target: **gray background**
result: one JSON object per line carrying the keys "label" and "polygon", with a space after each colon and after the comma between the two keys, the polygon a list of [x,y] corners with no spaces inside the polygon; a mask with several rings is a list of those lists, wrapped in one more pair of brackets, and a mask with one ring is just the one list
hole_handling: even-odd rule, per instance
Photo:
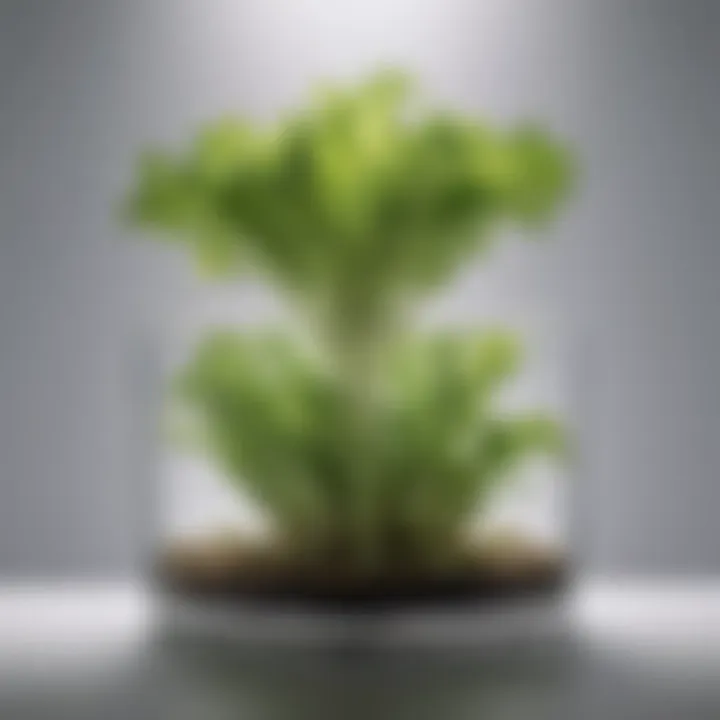
{"label": "gray background", "polygon": [[[478,303],[500,294],[530,306],[539,298],[557,305],[573,329],[582,371],[576,427],[584,453],[577,477],[582,569],[594,573],[708,573],[720,571],[720,483],[715,476],[720,454],[720,388],[716,370],[720,352],[718,208],[720,102],[718,91],[720,4],[701,0],[542,0],[367,0],[347,3],[327,0],[9,0],[0,5],[0,568],[2,577],[116,576],[137,570],[146,534],[151,480],[141,460],[142,412],[131,378],[137,338],[169,317],[208,299],[180,259],[127,240],[111,209],[128,180],[133,154],[147,141],[182,139],[198,121],[230,108],[265,117],[298,98],[317,75],[352,74],[383,59],[408,65],[443,100],[505,120],[530,115],[551,125],[574,145],[585,167],[582,191],[556,230],[554,243],[538,250],[508,246],[490,271],[468,275],[457,289],[458,303]],[[250,310],[263,304],[257,288],[240,291]]]}

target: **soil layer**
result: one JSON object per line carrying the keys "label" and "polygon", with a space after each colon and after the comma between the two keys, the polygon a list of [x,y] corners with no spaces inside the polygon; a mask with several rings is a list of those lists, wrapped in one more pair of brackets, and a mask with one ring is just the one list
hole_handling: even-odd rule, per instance
{"label": "soil layer", "polygon": [[217,538],[180,542],[165,552],[158,563],[158,577],[163,588],[178,595],[198,600],[314,607],[320,609],[373,610],[444,605],[481,604],[501,605],[515,601],[552,596],[562,591],[567,573],[563,557],[555,551],[518,538],[484,541],[465,552],[462,561],[442,570],[414,570],[408,565],[398,565],[391,569],[362,575],[348,571],[347,564],[338,561],[312,565],[290,560],[282,553],[236,538]]}

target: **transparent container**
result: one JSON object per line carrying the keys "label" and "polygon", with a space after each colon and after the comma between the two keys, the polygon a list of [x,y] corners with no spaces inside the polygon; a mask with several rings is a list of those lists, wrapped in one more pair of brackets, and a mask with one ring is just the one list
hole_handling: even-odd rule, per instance
{"label": "transparent container", "polygon": [[[361,583],[342,576],[343,568],[331,562],[322,581],[303,588],[296,577],[290,582],[272,582],[251,562],[263,580],[243,581],[245,557],[275,544],[279,532],[260,501],[244,488],[243,480],[222,469],[216,457],[180,443],[167,428],[168,390],[173,379],[188,366],[203,341],[220,327],[249,335],[270,326],[294,330],[280,315],[263,317],[230,301],[200,307],[164,330],[155,346],[151,401],[161,430],[155,437],[153,466],[158,486],[153,561],[155,577],[165,597],[171,599],[175,627],[220,630],[222,634],[266,640],[324,638],[389,643],[425,638],[483,642],[515,632],[525,637],[557,630],[571,570],[570,480],[573,473],[573,369],[577,362],[568,332],[556,315],[533,308],[495,305],[486,315],[476,312],[426,312],[416,323],[421,335],[452,332],[469,337],[489,328],[506,328],[521,342],[523,364],[493,393],[493,418],[514,419],[542,414],[558,422],[564,438],[563,458],[538,452],[517,463],[478,506],[469,509],[462,524],[462,537],[492,565],[492,577],[475,582],[455,579],[442,588],[434,573],[406,572],[401,564],[391,566],[399,581],[393,587],[382,574],[369,571]],[[382,631],[368,632],[368,617],[382,623]],[[400,502],[413,503],[412,486]]]}

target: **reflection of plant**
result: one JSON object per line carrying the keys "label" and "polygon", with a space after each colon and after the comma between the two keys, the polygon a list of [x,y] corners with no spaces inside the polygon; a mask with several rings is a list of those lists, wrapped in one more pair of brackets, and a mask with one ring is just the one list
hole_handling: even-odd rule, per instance
{"label": "reflection of plant", "polygon": [[257,274],[283,293],[318,341],[319,356],[308,358],[284,338],[244,339],[233,334],[210,338],[182,377],[184,398],[204,414],[214,455],[269,508],[281,531],[307,546],[340,543],[367,560],[381,556],[385,533],[392,532],[426,552],[456,533],[462,519],[489,490],[507,461],[556,437],[545,420],[508,421],[492,415],[486,400],[514,363],[516,353],[506,336],[406,338],[403,330],[414,299],[447,283],[465,262],[488,245],[492,233],[506,221],[533,222],[550,217],[568,182],[568,161],[563,151],[538,129],[497,130],[461,116],[424,110],[414,101],[406,77],[386,71],[349,90],[325,87],[309,107],[269,129],[229,118],[204,128],[185,153],[149,152],[141,160],[138,181],[127,207],[131,221],[185,244],[203,269],[221,277]]}

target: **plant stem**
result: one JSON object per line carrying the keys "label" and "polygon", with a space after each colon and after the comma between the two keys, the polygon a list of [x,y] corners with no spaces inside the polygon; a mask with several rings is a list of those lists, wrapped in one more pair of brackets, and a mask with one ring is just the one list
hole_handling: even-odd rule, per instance
{"label": "plant stem", "polygon": [[333,333],[329,345],[331,358],[335,366],[343,404],[344,448],[351,506],[347,508],[350,536],[353,540],[353,553],[361,571],[371,573],[377,569],[380,553],[381,534],[378,527],[377,498],[377,405],[380,388],[380,375],[388,338],[384,323],[368,321],[361,323],[348,323],[345,317],[346,322]]}

